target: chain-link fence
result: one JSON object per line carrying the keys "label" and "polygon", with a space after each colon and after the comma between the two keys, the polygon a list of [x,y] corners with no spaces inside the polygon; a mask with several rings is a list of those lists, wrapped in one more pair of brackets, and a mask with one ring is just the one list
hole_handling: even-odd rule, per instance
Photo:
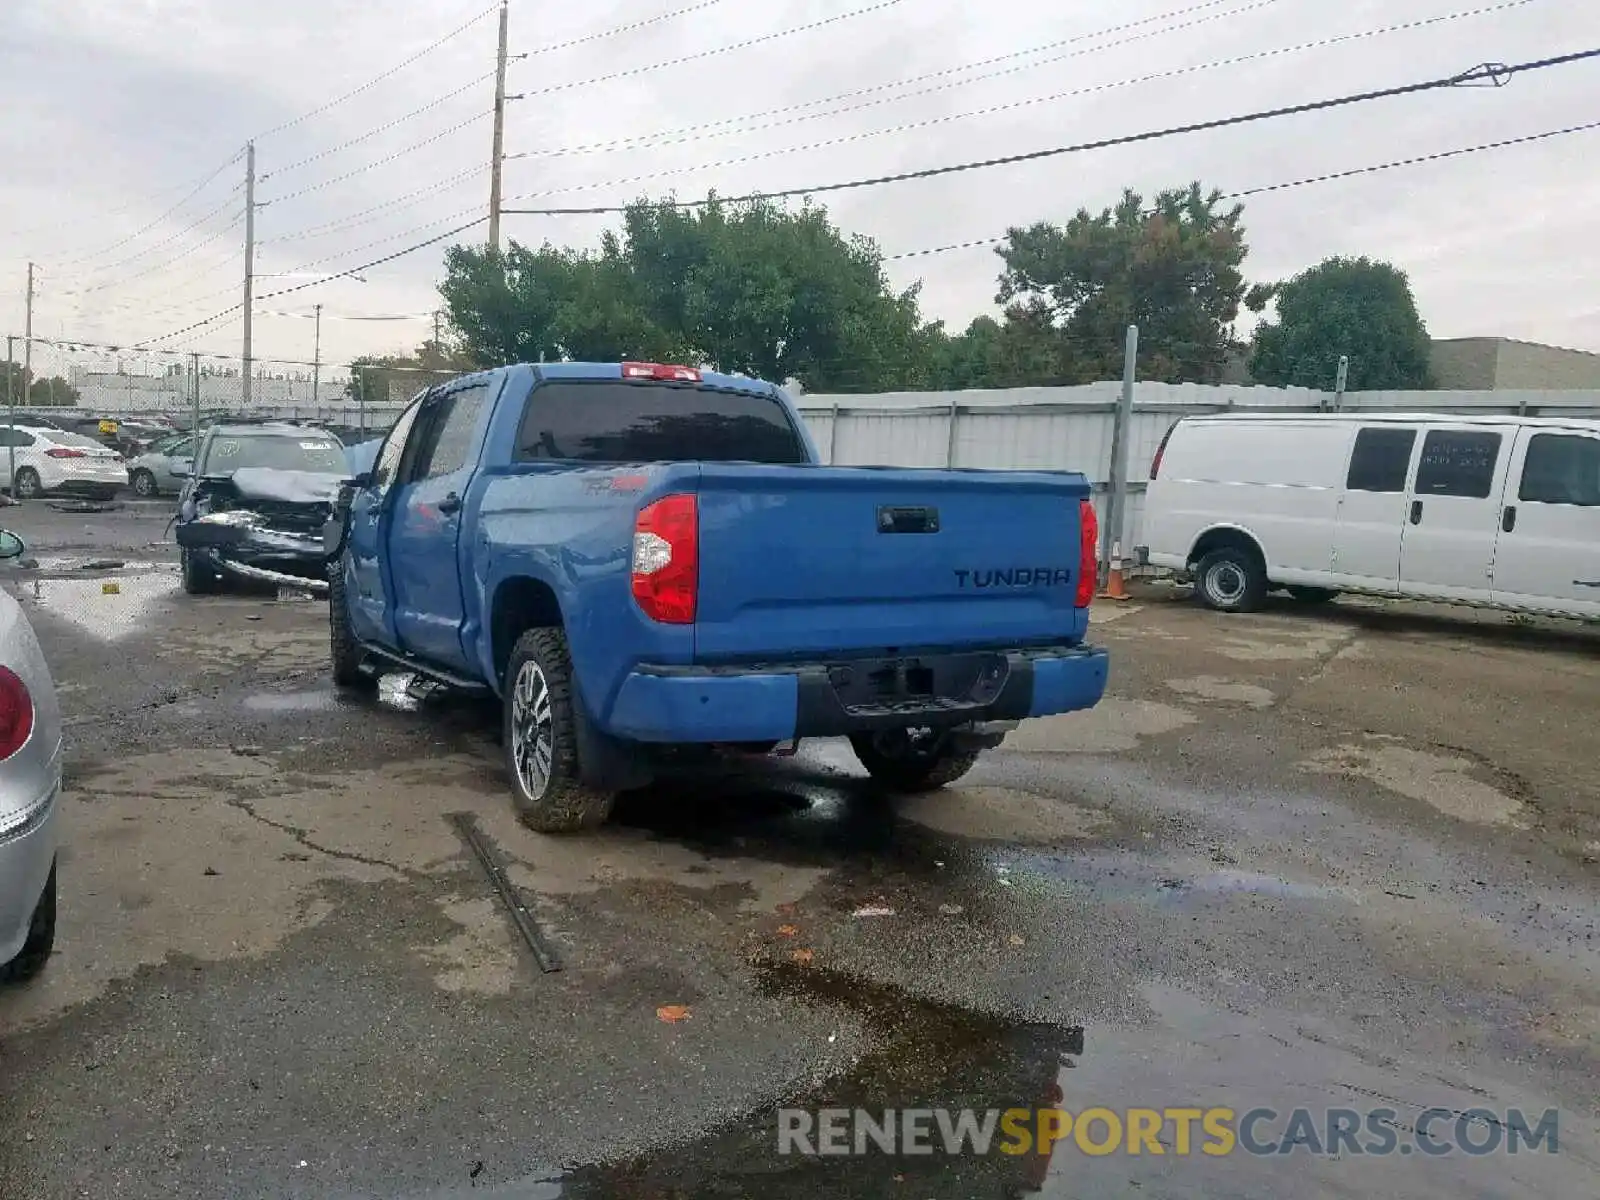
{"label": "chain-link fence", "polygon": [[135,350],[11,336],[0,364],[0,406],[73,424],[117,423],[135,430],[143,426],[186,429],[223,419],[290,420],[322,424],[348,441],[382,435],[415,394],[459,372],[385,365],[350,366],[254,358],[247,376],[240,357]]}

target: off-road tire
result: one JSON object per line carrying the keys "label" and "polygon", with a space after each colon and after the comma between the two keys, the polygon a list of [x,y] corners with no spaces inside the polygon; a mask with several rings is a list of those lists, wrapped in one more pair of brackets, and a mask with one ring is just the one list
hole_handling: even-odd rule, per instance
{"label": "off-road tire", "polygon": [[888,791],[904,794],[916,794],[934,791],[957,781],[970,771],[982,753],[981,749],[957,749],[945,738],[933,751],[925,753],[892,753],[875,734],[856,734],[849,739],[856,757],[876,783]]}
{"label": "off-road tire", "polygon": [[31,920],[27,939],[18,955],[8,963],[0,965],[0,983],[19,983],[33,979],[43,971],[54,950],[57,909],[57,881],[56,868],[53,864],[43,892]]}
{"label": "off-road tire", "polygon": [[367,656],[361,649],[350,619],[343,561],[331,567],[329,579],[330,656],[332,677],[336,687],[344,689],[363,689],[375,682],[363,668]]}
{"label": "off-road tire", "polygon": [[[578,725],[584,719],[577,706],[568,641],[561,628],[538,628],[524,632],[511,651],[504,674],[503,741],[505,761],[515,809],[522,823],[536,832],[549,834],[578,832],[596,828],[609,818],[616,796],[584,785],[578,750]],[[541,675],[549,698],[550,765],[548,782],[539,796],[532,795],[519,774],[513,724],[519,682],[528,663]]]}
{"label": "off-road tire", "polygon": [[1317,605],[1329,603],[1340,594],[1337,590],[1317,587],[1295,585],[1286,587],[1287,594],[1296,602],[1307,605]]}
{"label": "off-road tire", "polygon": [[1204,606],[1215,611],[1239,613],[1251,612],[1260,608],[1267,594],[1268,583],[1263,566],[1256,555],[1241,547],[1227,546],[1207,554],[1195,570],[1195,596]]}
{"label": "off-road tire", "polygon": [[43,493],[40,477],[32,467],[25,467],[17,471],[12,487],[13,497],[20,500],[36,499],[41,497]]}
{"label": "off-road tire", "polygon": [[180,557],[182,584],[185,593],[191,595],[211,595],[220,591],[220,582],[214,569],[202,561],[191,550],[183,550]]}
{"label": "off-road tire", "polygon": [[130,486],[135,495],[144,498],[151,498],[157,496],[159,490],[153,473],[147,470],[141,469],[134,472],[130,480]]}

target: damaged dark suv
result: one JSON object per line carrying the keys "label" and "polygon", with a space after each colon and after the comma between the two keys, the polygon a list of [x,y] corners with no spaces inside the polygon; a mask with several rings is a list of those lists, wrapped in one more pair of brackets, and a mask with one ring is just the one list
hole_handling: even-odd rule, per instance
{"label": "damaged dark suv", "polygon": [[350,475],[343,446],[336,437],[319,428],[279,422],[215,424],[204,433],[180,497],[177,526],[184,590],[192,595],[217,592],[230,580],[296,586],[325,597],[328,585],[322,533],[342,481]]}

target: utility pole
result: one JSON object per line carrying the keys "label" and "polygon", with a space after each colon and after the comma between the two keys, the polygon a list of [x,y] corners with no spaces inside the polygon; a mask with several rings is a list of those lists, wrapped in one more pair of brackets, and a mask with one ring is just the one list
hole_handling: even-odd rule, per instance
{"label": "utility pole", "polygon": [[254,141],[247,145],[247,164],[245,210],[245,259],[243,312],[242,385],[241,399],[243,407],[248,408],[252,400],[252,338],[254,270],[253,265],[255,232],[254,228],[256,167]]}
{"label": "utility pole", "polygon": [[1121,392],[1114,419],[1107,516],[1101,531],[1099,582],[1103,587],[1109,577],[1114,551],[1119,548],[1122,540],[1128,490],[1128,458],[1135,384],[1138,342],[1138,326],[1130,324],[1126,331],[1124,368]]}
{"label": "utility pole", "polygon": [[14,359],[14,336],[7,336],[7,347],[8,437],[8,463],[7,486],[15,500],[15,446],[14,429],[16,402],[16,367]]}
{"label": "utility pole", "polygon": [[25,395],[32,383],[31,362],[31,355],[33,335],[33,314],[35,290],[35,263],[29,262],[28,267],[24,346],[24,356],[23,387]]}
{"label": "utility pole", "polygon": [[313,372],[313,407],[320,403],[319,387],[320,375],[320,331],[323,305],[319,303],[314,306],[315,323]]}
{"label": "utility pole", "polygon": [[493,133],[488,243],[491,249],[498,251],[500,244],[500,222],[502,195],[502,172],[504,137],[504,121],[506,101],[506,75],[508,55],[508,0],[502,0],[499,16],[499,28],[496,83],[493,116]]}
{"label": "utility pole", "polygon": [[[193,444],[197,448],[200,431],[201,411],[201,393],[200,356],[197,352],[192,354],[192,369],[193,373],[192,392],[193,423],[191,431],[195,440]],[[191,449],[190,459],[192,468],[195,450]]]}

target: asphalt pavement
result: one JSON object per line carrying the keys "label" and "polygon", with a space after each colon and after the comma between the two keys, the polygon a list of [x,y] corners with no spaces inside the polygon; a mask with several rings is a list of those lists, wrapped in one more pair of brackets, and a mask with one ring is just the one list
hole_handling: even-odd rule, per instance
{"label": "asphalt pavement", "polygon": [[[874,793],[842,742],[808,743],[797,757],[694,770],[623,800],[611,827],[583,838],[545,839],[517,826],[501,777],[494,711],[386,681],[371,699],[336,696],[326,676],[326,605],[265,594],[188,598],[179,590],[167,502],[72,514],[31,503],[0,514],[30,545],[30,563],[3,570],[38,631],[61,687],[69,741],[60,951],[41,980],[0,992],[0,1198],[668,1197],[1573,1197],[1600,1194],[1600,987],[1596,938],[1600,797],[1591,744],[1600,708],[1600,638],[1589,628],[1354,602],[1223,619],[1158,589],[1097,609],[1095,636],[1113,652],[1111,697],[1094,712],[1028,724],[956,788],[896,803]],[[1110,1125],[1041,1154],[779,1154],[779,1128],[826,1110],[1052,1108],[1271,1111],[1231,1153],[1183,1152],[1173,1119],[1139,1152],[1096,1153]],[[560,969],[543,972],[451,821],[469,812],[526,902]],[[1339,1112],[1381,1137],[1320,1155],[1305,1140]],[[1511,1130],[1558,1109],[1559,1139],[1510,1154]],[[1454,1152],[1429,1154],[1414,1130],[1427,1122]],[[1296,1108],[1308,1110],[1294,1152],[1278,1153]]]}

